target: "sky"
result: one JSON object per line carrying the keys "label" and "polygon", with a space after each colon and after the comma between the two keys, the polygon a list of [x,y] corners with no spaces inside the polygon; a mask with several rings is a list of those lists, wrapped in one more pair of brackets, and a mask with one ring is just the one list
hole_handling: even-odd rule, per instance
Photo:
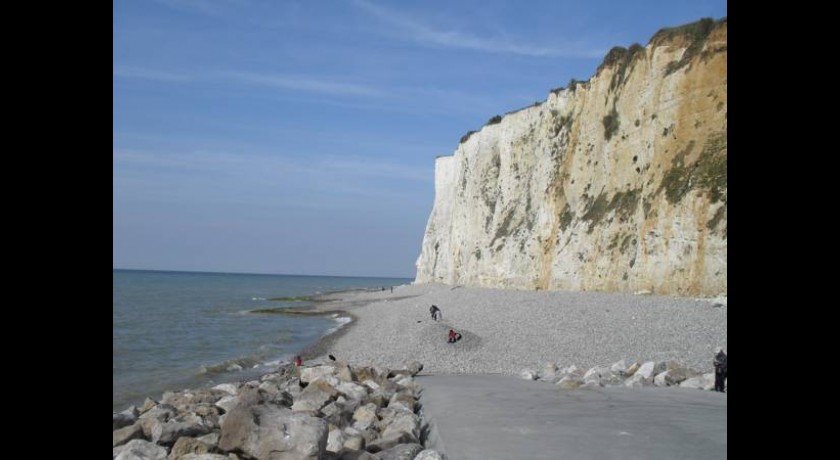
{"label": "sky", "polygon": [[726,0],[555,1],[489,0],[401,1],[365,0],[113,0],[113,268],[350,276],[414,277],[424,231],[434,201],[434,161],[437,156],[453,154],[462,135],[483,126],[489,118],[544,100],[551,89],[591,77],[610,47],[646,43],[657,30],[709,17],[726,17]]}

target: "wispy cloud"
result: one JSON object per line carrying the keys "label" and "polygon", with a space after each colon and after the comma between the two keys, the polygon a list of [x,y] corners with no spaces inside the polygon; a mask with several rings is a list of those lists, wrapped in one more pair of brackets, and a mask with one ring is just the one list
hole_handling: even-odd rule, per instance
{"label": "wispy cloud", "polygon": [[242,83],[291,89],[319,93],[343,95],[380,96],[383,92],[371,86],[324,79],[319,77],[253,73],[247,72],[221,72],[220,76]]}
{"label": "wispy cloud", "polygon": [[[288,89],[312,93],[335,95],[362,96],[380,96],[384,95],[383,91],[372,86],[326,79],[320,76],[290,75],[233,71],[223,71],[212,73],[203,73],[201,79],[209,81],[215,80],[224,81],[230,81],[240,84]],[[199,80],[195,76],[186,74],[132,67],[114,67],[113,72],[114,77],[130,79],[139,79],[178,83]]]}
{"label": "wispy cloud", "polygon": [[243,0],[228,0],[224,1],[216,0],[155,0],[159,3],[173,9],[186,12],[195,12],[206,15],[213,16],[222,16],[227,12],[229,8],[240,8],[248,6]]}
{"label": "wispy cloud", "polygon": [[186,82],[192,80],[193,78],[187,75],[161,71],[140,68],[120,67],[113,68],[113,76],[115,77],[133,79],[141,79],[161,81],[172,82]]}
{"label": "wispy cloud", "polygon": [[352,4],[366,11],[381,20],[393,26],[402,33],[407,34],[409,39],[422,43],[450,48],[463,49],[495,53],[504,53],[540,57],[556,56],[573,57],[599,57],[604,54],[602,49],[590,49],[583,47],[549,47],[517,43],[505,39],[485,38],[454,30],[441,30],[420,22],[416,19],[379,6],[365,0],[353,0]]}

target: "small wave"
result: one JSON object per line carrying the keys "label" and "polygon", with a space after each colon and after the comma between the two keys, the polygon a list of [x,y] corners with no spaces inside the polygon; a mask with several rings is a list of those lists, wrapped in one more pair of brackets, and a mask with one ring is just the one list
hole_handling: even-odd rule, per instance
{"label": "small wave", "polygon": [[252,297],[251,301],[265,301],[266,299],[267,298],[259,297]]}
{"label": "small wave", "polygon": [[340,329],[352,321],[352,317],[343,316],[339,316],[336,314],[333,315],[333,320],[339,324],[334,327],[329,329],[325,334],[326,335],[332,334]]}
{"label": "small wave", "polygon": [[261,361],[248,357],[243,358],[237,358],[223,361],[219,363],[201,366],[201,374],[217,374],[225,372],[231,372],[240,371],[247,368],[252,368],[259,365]]}

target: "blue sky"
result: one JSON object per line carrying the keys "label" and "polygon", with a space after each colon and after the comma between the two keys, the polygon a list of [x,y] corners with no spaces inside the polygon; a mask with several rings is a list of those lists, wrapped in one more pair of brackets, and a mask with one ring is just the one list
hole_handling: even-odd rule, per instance
{"label": "blue sky", "polygon": [[658,29],[709,17],[726,16],[726,0],[556,1],[212,0],[113,0],[113,263],[115,268],[330,275],[414,277],[423,234],[434,199],[434,158],[453,153],[463,133],[480,128],[489,118],[545,99],[551,87],[565,86],[571,78],[588,79],[613,45],[645,44]]}

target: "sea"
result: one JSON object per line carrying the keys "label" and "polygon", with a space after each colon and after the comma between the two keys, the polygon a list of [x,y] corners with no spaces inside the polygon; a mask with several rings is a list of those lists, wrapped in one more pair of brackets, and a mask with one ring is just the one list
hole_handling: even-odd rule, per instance
{"label": "sea", "polygon": [[158,401],[164,392],[212,386],[221,383],[253,379],[290,361],[295,355],[343,325],[346,319],[333,316],[304,316],[262,313],[258,310],[282,308],[298,308],[312,305],[305,298],[312,295],[351,290],[378,290],[411,283],[411,278],[390,278],[249,274],[162,271],[113,269],[113,408],[116,413],[132,405],[141,405],[147,396]]}

